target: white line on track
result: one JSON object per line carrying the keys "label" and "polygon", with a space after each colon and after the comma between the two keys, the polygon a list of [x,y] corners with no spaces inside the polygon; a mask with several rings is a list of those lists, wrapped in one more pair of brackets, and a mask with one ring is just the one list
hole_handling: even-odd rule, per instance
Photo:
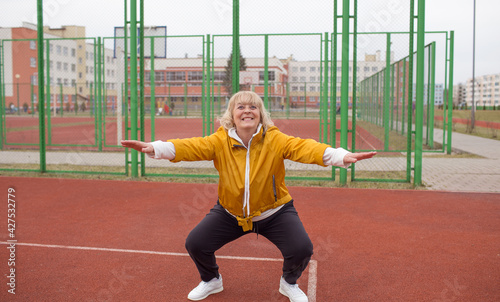
{"label": "white line on track", "polygon": [[[92,247],[74,246],[58,245],[42,244],[32,243],[15,243],[15,245],[24,246],[48,248],[53,248],[77,250],[94,251],[103,251],[112,252],[131,253],[157,255],[172,256],[189,257],[189,254],[185,253],[161,252],[156,251],[138,250]],[[315,302],[316,300],[317,267],[317,260],[310,260],[309,265],[309,277],[307,294],[310,302]],[[216,257],[220,259],[255,261],[278,262],[282,262],[284,259],[276,258],[266,258],[250,257],[217,255]],[[0,241],[0,244],[8,245],[12,242]]]}
{"label": "white line on track", "polygon": [[309,263],[309,267],[308,286],[307,292],[308,300],[311,302],[315,302],[316,300],[316,294],[317,274],[317,261],[312,259]]}
{"label": "white line on track", "polygon": [[368,140],[364,137],[357,131],[356,130],[356,134],[366,143],[373,149],[371,150],[375,150],[376,148],[371,144],[370,144]]}

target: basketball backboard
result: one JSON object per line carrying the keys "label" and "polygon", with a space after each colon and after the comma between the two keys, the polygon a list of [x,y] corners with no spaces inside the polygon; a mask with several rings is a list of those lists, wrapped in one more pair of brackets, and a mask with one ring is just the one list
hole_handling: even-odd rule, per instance
{"label": "basketball backboard", "polygon": [[[149,58],[151,55],[151,37],[155,37],[154,40],[154,54],[155,58],[166,58],[166,54],[167,26],[144,26],[144,37],[145,35],[144,44],[144,56]],[[117,49],[121,49],[123,52],[125,48],[124,39],[124,27],[115,27],[114,32],[114,57],[117,58]],[[127,32],[128,39],[127,43],[128,53],[128,57],[130,57],[131,50],[130,49],[130,26]],[[137,28],[137,32],[138,44],[137,52],[139,55],[140,47],[140,42],[139,38],[141,29]]]}

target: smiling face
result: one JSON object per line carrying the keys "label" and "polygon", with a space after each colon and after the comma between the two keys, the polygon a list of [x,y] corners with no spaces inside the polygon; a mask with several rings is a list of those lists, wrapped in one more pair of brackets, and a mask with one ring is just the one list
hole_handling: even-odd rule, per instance
{"label": "smiling face", "polygon": [[237,102],[234,107],[233,112],[233,119],[237,132],[240,131],[255,133],[257,129],[261,119],[260,110],[257,105],[249,103],[246,104],[241,102]]}

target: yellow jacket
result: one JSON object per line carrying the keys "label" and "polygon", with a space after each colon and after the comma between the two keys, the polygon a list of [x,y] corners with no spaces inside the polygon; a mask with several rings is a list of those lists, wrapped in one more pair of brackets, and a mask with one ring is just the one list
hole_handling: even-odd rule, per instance
{"label": "yellow jacket", "polygon": [[235,216],[245,232],[252,229],[252,218],[259,215],[267,210],[273,209],[287,203],[292,200],[285,184],[285,171],[284,160],[287,159],[303,163],[325,166],[323,162],[323,155],[328,145],[317,142],[311,139],[302,139],[289,136],[280,132],[278,128],[273,126],[264,133],[262,127],[250,141],[248,149],[222,127],[210,136],[184,139],[178,139],[168,140],[175,145],[175,157],[171,162],[188,161],[213,160],[215,168],[219,171],[219,180],[218,191],[219,203],[230,213]]}

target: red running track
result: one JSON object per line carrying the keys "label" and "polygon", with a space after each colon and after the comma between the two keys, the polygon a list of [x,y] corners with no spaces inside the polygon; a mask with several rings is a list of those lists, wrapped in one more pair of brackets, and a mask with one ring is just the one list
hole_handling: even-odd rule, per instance
{"label": "red running track", "polygon": [[[475,124],[476,126],[486,128],[496,129],[500,129],[500,123],[496,122],[481,121],[477,120],[476,119]],[[465,125],[471,122],[467,119],[456,118],[452,118],[452,120],[454,123],[465,124]],[[441,116],[437,116],[436,115],[435,120],[443,121],[443,117]]]}
{"label": "red running track", "polygon": [[[146,182],[0,177],[0,187],[4,197],[0,211],[0,270],[3,276],[8,274],[9,251],[5,245],[9,233],[7,229],[7,188],[15,188],[15,239],[19,241],[15,251],[16,295],[9,294],[5,277],[0,286],[0,301],[186,301],[187,294],[199,281],[195,266],[185,254],[184,241],[188,233],[204,216],[216,201],[216,185]],[[313,260],[299,281],[301,288],[315,295],[315,301],[500,301],[500,194],[489,194],[416,191],[290,187],[297,209],[315,247]],[[253,258],[219,259],[225,289],[222,293],[208,297],[205,301],[288,301],[277,292],[281,266],[279,251],[263,237],[250,234],[223,247],[216,255]]]}

